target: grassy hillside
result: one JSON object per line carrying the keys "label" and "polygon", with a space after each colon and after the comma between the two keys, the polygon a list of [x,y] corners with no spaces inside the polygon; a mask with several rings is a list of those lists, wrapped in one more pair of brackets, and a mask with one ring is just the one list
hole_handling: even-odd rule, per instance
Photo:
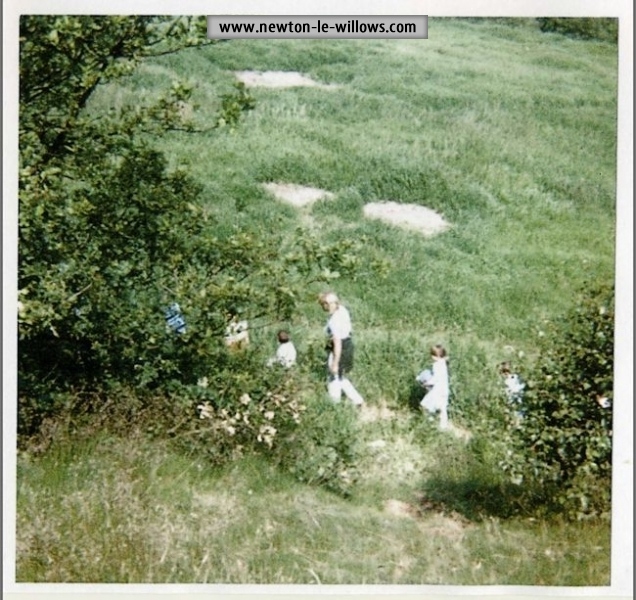
{"label": "grassy hillside", "polygon": [[[505,482],[497,467],[496,435],[489,435],[481,416],[497,409],[497,362],[510,359],[524,369],[536,359],[535,338],[544,321],[565,313],[586,283],[613,280],[615,213],[617,46],[494,23],[430,19],[428,40],[238,40],[145,62],[133,77],[102,87],[89,108],[94,112],[156,94],[175,77],[195,83],[196,118],[203,128],[213,120],[221,93],[231,90],[235,70],[299,71],[332,88],[251,89],[257,105],[237,129],[197,134],[175,133],[157,141],[174,166],[186,165],[203,185],[212,229],[221,236],[236,227],[260,233],[306,227],[326,241],[367,235],[366,256],[390,261],[387,277],[339,281],[336,288],[353,315],[358,354],[353,379],[369,405],[360,425],[361,453],[357,485],[348,500],[304,485],[250,458],[219,471],[139,432],[128,439],[102,435],[78,440],[63,432],[44,456],[20,456],[18,483],[18,581],[297,583],[391,583],[605,585],[609,580],[609,524],[533,520],[517,517],[514,490],[502,497]],[[450,351],[452,380],[451,418],[472,440],[440,433],[413,411],[413,377],[429,363],[428,347],[439,341]],[[382,200],[419,204],[440,212],[453,226],[431,239],[363,217],[363,204]],[[303,361],[310,364],[322,342],[323,319],[313,288],[307,290],[299,316],[289,325]],[[273,181],[320,187],[336,195],[302,211],[273,199],[260,184]],[[266,355],[272,353],[275,324],[254,330],[253,341]],[[312,381],[317,393],[325,385],[317,366]]]}

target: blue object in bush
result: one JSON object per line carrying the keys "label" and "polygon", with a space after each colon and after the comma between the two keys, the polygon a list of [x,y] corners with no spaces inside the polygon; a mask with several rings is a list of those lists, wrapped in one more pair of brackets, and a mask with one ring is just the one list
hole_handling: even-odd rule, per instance
{"label": "blue object in bush", "polygon": [[165,312],[165,317],[167,325],[174,331],[179,334],[182,334],[186,332],[186,325],[185,320],[181,312],[179,304],[173,302]]}

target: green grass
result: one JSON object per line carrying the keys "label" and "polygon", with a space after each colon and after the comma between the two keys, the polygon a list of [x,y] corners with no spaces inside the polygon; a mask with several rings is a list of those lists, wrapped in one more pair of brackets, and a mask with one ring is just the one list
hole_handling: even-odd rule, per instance
{"label": "green grass", "polygon": [[[494,516],[474,521],[457,511],[426,508],[411,516],[387,511],[387,501],[399,501],[417,508],[419,495],[414,493],[413,483],[421,469],[434,462],[408,434],[394,435],[388,447],[371,450],[363,463],[365,480],[352,498],[347,500],[317,488],[304,486],[255,457],[238,461],[225,469],[211,470],[203,460],[174,453],[163,443],[136,436],[125,439],[99,434],[89,441],[59,440],[42,459],[22,455],[19,461],[17,581],[27,582],[161,583],[431,584],[488,585],[607,585],[610,539],[604,524],[504,520]],[[446,450],[459,459],[461,451],[446,442]],[[431,431],[430,451],[441,443]]]}
{"label": "green grass", "polygon": [[[234,70],[297,70],[341,88],[252,89],[257,104],[235,131],[169,135],[157,141],[173,166],[185,164],[204,187],[203,197],[214,231],[291,229],[308,222],[297,210],[273,200],[259,184],[278,180],[324,188],[336,194],[335,201],[318,203],[308,210],[314,233],[327,241],[367,235],[366,257],[387,259],[391,266],[385,279],[342,280],[335,286],[353,314],[358,353],[354,380],[372,409],[393,410],[394,417],[363,424],[361,442],[386,441],[384,448],[367,448],[359,463],[360,478],[351,498],[344,499],[302,484],[260,462],[248,459],[217,472],[197,458],[180,456],[162,442],[99,436],[90,442],[62,440],[42,457],[21,456],[18,475],[17,580],[26,581],[281,583],[332,583],[608,585],[609,578],[609,524],[525,519],[515,515],[515,496],[496,469],[496,451],[483,449],[483,414],[497,411],[496,363],[510,358],[523,368],[536,359],[535,334],[545,320],[564,314],[585,282],[614,278],[617,46],[542,34],[530,27],[452,19],[430,19],[428,40],[241,40],[161,58],[143,65],[133,77],[101,88],[90,108],[95,111],[156,95],[176,76],[195,83],[196,115],[203,127],[214,119],[221,94],[231,90]],[[476,434],[470,443],[440,434],[412,410],[417,397],[412,378],[428,364],[427,347],[440,340],[450,350],[453,393],[451,420]],[[363,218],[364,203],[384,199],[420,204],[441,212],[453,225],[449,231],[431,239]],[[310,288],[291,327],[302,357],[322,343],[323,318]],[[390,515],[385,508],[390,499],[426,508],[411,517]],[[254,335],[256,344],[271,344],[269,328]],[[496,448],[496,432],[485,446]]]}

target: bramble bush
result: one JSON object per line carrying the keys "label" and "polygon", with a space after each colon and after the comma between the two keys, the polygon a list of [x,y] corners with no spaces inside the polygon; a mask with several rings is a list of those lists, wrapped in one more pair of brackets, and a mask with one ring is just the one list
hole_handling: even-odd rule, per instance
{"label": "bramble bush", "polygon": [[294,374],[275,367],[258,380],[250,380],[244,376],[252,370],[246,369],[219,377],[216,381],[231,385],[231,389],[222,390],[205,376],[197,384],[200,401],[197,405],[198,422],[190,424],[195,432],[201,448],[214,463],[221,464],[229,458],[252,452],[269,455],[279,444],[280,440],[291,434],[301,422],[306,406],[299,396],[300,385]]}
{"label": "bramble bush", "polygon": [[262,362],[256,353],[242,352],[231,356],[223,369],[217,364],[213,372],[199,380],[190,397],[198,398],[195,412],[189,399],[173,399],[173,406],[158,416],[149,432],[164,439],[169,438],[185,453],[205,458],[212,464],[219,466],[233,459],[252,454],[264,456],[299,480],[309,484],[319,485],[339,494],[346,495],[355,482],[358,451],[357,418],[350,406],[337,404],[316,392],[314,383],[306,373],[296,369],[287,370],[277,366],[262,370]]}
{"label": "bramble bush", "polygon": [[503,466],[514,480],[536,490],[537,483],[542,489],[546,499],[569,516],[580,518],[609,515],[611,504],[612,422],[614,346],[614,286],[604,286],[585,290],[574,309],[560,321],[545,324],[538,333],[540,355],[535,368],[529,375],[523,401],[524,416],[510,431],[511,447]]}

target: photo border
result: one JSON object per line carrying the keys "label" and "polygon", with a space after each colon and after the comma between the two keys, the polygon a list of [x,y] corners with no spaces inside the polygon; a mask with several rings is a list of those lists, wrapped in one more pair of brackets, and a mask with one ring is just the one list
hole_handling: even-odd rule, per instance
{"label": "photo border", "polygon": [[[288,598],[300,595],[304,598],[349,597],[376,599],[391,597],[461,598],[468,596],[483,598],[575,597],[604,599],[633,597],[633,193],[633,8],[630,0],[568,0],[513,2],[502,0],[370,0],[363,3],[350,0],[305,1],[279,0],[160,1],[132,0],[100,3],[93,0],[25,1],[8,0],[3,5],[3,372],[3,564],[3,596],[8,600],[79,598],[90,594],[91,600],[154,599],[159,594],[179,599],[218,598]],[[616,289],[615,411],[620,411],[620,420],[615,415],[612,483],[613,511],[612,517],[611,585],[606,587],[476,586],[415,586],[405,585],[343,586],[265,585],[19,584],[15,582],[16,453],[15,449],[17,381],[17,320],[14,315],[17,301],[17,202],[18,135],[18,24],[20,14],[148,14],[369,15],[378,14],[474,17],[497,17],[582,16],[619,18],[619,80],[617,144],[616,249],[615,277]]]}

